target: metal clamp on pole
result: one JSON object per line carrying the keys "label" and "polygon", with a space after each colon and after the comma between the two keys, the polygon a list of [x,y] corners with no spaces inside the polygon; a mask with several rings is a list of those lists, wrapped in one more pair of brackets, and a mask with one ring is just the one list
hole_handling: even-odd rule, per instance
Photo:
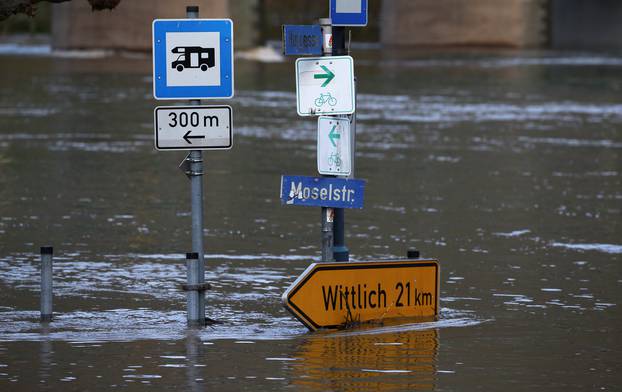
{"label": "metal clamp on pole", "polygon": [[202,283],[200,284],[182,284],[181,286],[181,290],[184,291],[198,291],[198,292],[210,290],[212,286],[208,283]]}
{"label": "metal clamp on pole", "polygon": [[202,163],[203,161],[202,157],[200,158],[194,158],[189,155],[185,158],[185,162],[186,161],[190,163]]}
{"label": "metal clamp on pole", "polygon": [[[194,157],[191,151],[184,159],[180,164],[179,168],[187,177],[191,179],[192,177],[205,175],[202,169],[203,158],[202,160],[202,154],[198,157]],[[193,166],[198,166],[199,168],[197,171]]]}

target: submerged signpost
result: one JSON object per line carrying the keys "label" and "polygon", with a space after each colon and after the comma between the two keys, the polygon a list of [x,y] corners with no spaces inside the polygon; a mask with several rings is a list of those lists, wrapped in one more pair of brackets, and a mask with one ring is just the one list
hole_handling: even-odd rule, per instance
{"label": "submerged signpost", "polygon": [[153,21],[153,84],[154,98],[161,100],[190,100],[189,106],[178,106],[158,107],[154,110],[154,136],[156,150],[191,150],[179,166],[191,181],[192,252],[187,253],[187,284],[182,287],[187,293],[187,317],[189,325],[205,325],[205,292],[208,286],[205,282],[203,237],[203,163],[202,150],[230,149],[232,145],[232,110],[230,106],[201,106],[200,99],[231,99],[234,93],[233,42],[233,22],[228,19],[198,19],[198,6],[187,6],[187,19],[162,19]]}
{"label": "submerged signpost", "polygon": [[301,116],[318,116],[317,149],[317,170],[321,177],[282,175],[280,199],[283,205],[321,207],[321,262],[311,264],[282,296],[283,305],[309,329],[333,328],[364,322],[400,317],[434,317],[438,315],[439,288],[439,266],[436,260],[415,259],[349,262],[349,252],[344,243],[344,209],[363,209],[366,181],[354,178],[356,111],[356,90],[353,58],[346,51],[344,26],[367,26],[367,0],[329,0],[331,19],[320,19],[320,26],[283,26],[284,54],[317,56],[319,49],[317,30],[321,29],[321,45],[323,57],[298,58],[295,63],[297,114]]}

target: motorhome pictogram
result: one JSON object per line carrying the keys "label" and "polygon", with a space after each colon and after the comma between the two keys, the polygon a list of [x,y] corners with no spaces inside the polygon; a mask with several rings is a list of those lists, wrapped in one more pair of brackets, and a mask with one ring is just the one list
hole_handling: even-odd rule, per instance
{"label": "motorhome pictogram", "polygon": [[215,66],[215,52],[214,48],[205,48],[198,46],[188,46],[186,47],[180,46],[172,49],[172,53],[180,54],[175,61],[172,62],[171,67],[181,72],[186,68],[199,68],[203,71],[207,71],[207,69]]}

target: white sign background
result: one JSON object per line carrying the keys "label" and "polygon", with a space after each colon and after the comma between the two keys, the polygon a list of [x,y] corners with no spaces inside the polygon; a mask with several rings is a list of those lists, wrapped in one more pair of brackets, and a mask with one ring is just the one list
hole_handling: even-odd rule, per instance
{"label": "white sign background", "polygon": [[[350,132],[350,122],[348,118],[322,116],[318,118],[317,160],[318,173],[326,175],[334,175],[347,176],[351,174],[351,155]],[[338,138],[333,138],[331,143],[330,133],[335,126],[333,134],[338,136]]]}
{"label": "white sign background", "polygon": [[361,13],[362,7],[361,0],[336,0],[336,13]]}
{"label": "white sign background", "polygon": [[[220,86],[220,33],[216,32],[166,32],[166,55],[167,61],[166,76],[167,86]],[[198,68],[185,68],[180,72],[170,66],[179,57],[185,53],[173,53],[172,50],[176,47],[183,47],[185,46],[197,46],[205,48],[214,48],[215,66],[203,71]]]}
{"label": "white sign background", "polygon": [[[300,58],[296,60],[297,113],[301,116],[306,116],[328,114],[352,114],[355,110],[355,101],[353,59],[349,56],[333,56],[335,57],[311,58]],[[315,75],[324,75],[328,73],[321,67],[323,66],[330,70],[335,76],[325,87],[321,86],[326,82],[327,78],[316,78]]]}

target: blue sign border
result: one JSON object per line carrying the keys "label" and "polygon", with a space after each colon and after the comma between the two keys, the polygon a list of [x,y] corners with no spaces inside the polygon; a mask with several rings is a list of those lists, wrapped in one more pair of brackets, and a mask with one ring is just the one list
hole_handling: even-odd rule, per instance
{"label": "blue sign border", "polygon": [[[283,25],[282,29],[283,39],[283,51],[284,55],[322,55],[323,49],[323,39],[320,25]],[[302,36],[312,36],[317,39],[315,45],[307,48],[299,46],[288,45],[288,38],[293,35]]]}
{"label": "blue sign border", "polygon": [[330,17],[332,21],[332,26],[367,26],[368,22],[368,0],[361,0],[361,13],[336,13],[336,2],[339,0],[329,0]]}
{"label": "blue sign border", "polygon": [[[339,208],[355,208],[362,209],[364,202],[364,193],[366,181],[358,179],[350,179],[330,177],[316,177],[283,175],[281,178],[281,192],[280,197],[282,204],[287,205],[310,206],[315,206]],[[308,188],[309,197],[306,198],[301,195],[291,195],[292,187],[293,183],[300,183],[301,192],[304,192],[301,187]],[[324,200],[321,199],[322,190],[325,190],[324,196]],[[335,200],[337,195],[340,191],[339,200]],[[354,192],[352,199],[350,191]]]}
{"label": "blue sign border", "polygon": [[[233,22],[229,19],[155,19],[152,24],[153,54],[153,95],[155,99],[163,100],[170,99],[203,99],[232,98],[234,94],[233,44]],[[166,32],[220,32],[220,86],[166,86],[166,71],[167,67],[166,54]]]}

